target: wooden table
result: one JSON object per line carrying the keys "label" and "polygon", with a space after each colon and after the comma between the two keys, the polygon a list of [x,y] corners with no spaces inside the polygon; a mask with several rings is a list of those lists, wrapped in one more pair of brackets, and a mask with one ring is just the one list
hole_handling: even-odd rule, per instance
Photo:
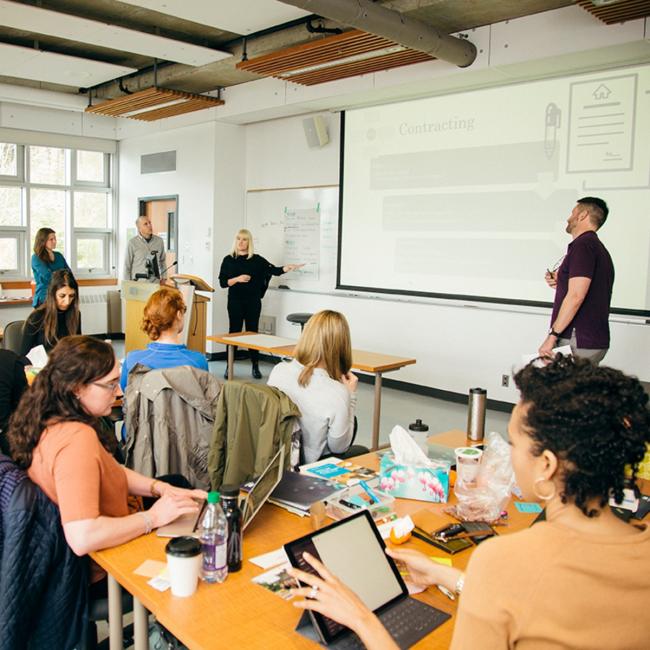
{"label": "wooden table", "polygon": [[[353,349],[352,354],[353,358],[352,365],[353,369],[374,374],[374,401],[371,449],[375,450],[378,448],[380,427],[382,375],[386,372],[397,370],[407,365],[415,364],[416,360],[412,358],[407,358]],[[295,345],[262,346],[251,343],[239,343],[235,346],[229,341],[232,337],[251,336],[258,334],[254,332],[238,332],[240,333],[220,334],[208,336],[208,340],[226,345],[228,352],[228,379],[233,379],[233,370],[235,347],[241,347],[262,351],[277,356],[294,357]],[[264,335],[268,338],[273,338],[269,335]]]}
{"label": "wooden table", "polygon": [[[155,533],[140,537],[126,544],[92,554],[93,558],[109,573],[109,619],[111,630],[111,650],[121,650],[121,600],[119,596],[119,584],[134,595],[134,621],[136,650],[147,649],[147,610],[155,614],[160,623],[192,650],[210,650],[218,648],[259,648],[283,650],[287,648],[317,648],[316,644],[294,632],[301,612],[288,603],[250,580],[264,571],[247,560],[261,554],[277,549],[287,542],[309,532],[311,528],[309,517],[301,518],[273,505],[265,504],[244,534],[244,559],[242,571],[229,575],[223,585],[200,583],[196,593],[190,598],[174,598],[168,590],[162,594],[146,584],[148,579],[134,574],[134,570],[146,559],[165,561],[164,548],[167,540],[156,537]],[[449,648],[454,622],[453,617],[417,644],[416,648],[433,650]],[[455,613],[456,605],[433,587],[416,596],[421,600],[451,614]],[[441,512],[447,504],[431,504],[420,501],[397,499],[396,510],[401,516],[412,513],[425,507],[452,520]],[[509,509],[509,525],[498,529],[499,534],[510,533],[528,527],[536,516],[519,513],[511,503]],[[432,442],[452,447],[466,445],[466,432],[451,431],[431,438]],[[414,538],[406,545],[440,557],[446,554]],[[466,567],[472,549],[468,549],[452,556],[454,566],[462,569]],[[371,453],[354,459],[360,464],[377,469],[379,460],[376,454]]]}

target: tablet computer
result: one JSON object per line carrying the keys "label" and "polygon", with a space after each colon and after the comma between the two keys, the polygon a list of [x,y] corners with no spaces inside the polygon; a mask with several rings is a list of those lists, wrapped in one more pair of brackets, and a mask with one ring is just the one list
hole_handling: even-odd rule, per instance
{"label": "tablet computer", "polygon": [[[292,565],[310,573],[316,572],[302,557],[305,551],[317,558],[334,574],[356,593],[368,608],[375,612],[400,647],[408,648],[449,618],[448,614],[409,597],[407,588],[394,561],[386,555],[384,542],[368,511],[364,510],[359,513],[286,544],[284,548]],[[351,633],[349,629],[317,612],[308,610],[314,627],[321,641],[326,644],[334,644]]]}

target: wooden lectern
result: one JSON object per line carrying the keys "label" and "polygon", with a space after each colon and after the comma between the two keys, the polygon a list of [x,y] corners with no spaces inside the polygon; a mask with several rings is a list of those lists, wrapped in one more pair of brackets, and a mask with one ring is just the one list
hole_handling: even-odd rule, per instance
{"label": "wooden lectern", "polygon": [[122,296],[126,303],[125,330],[125,356],[129,352],[136,349],[145,349],[150,340],[146,333],[141,330],[141,325],[144,307],[151,294],[160,289],[160,285],[157,283],[130,281],[123,281],[121,286]]}
{"label": "wooden lectern", "polygon": [[202,279],[196,276],[185,274],[175,274],[170,277],[182,291],[182,285],[190,285],[194,288],[192,304],[188,304],[189,324],[187,316],[185,321],[186,337],[186,344],[188,348],[205,354],[206,350],[207,322],[207,306],[210,301],[210,297],[197,294],[196,291],[210,292],[214,292],[214,289]]}
{"label": "wooden lectern", "polygon": [[[187,308],[185,325],[186,343],[188,348],[205,354],[206,349],[207,321],[207,305],[210,301],[209,297],[194,293],[194,290],[210,292],[214,292],[213,288],[200,278],[191,275],[177,274],[170,277],[177,284],[186,297]],[[125,355],[135,349],[144,349],[151,342],[146,333],[141,330],[141,326],[144,307],[151,294],[160,289],[160,284],[155,283],[130,281],[122,281],[122,296],[126,302],[125,333]],[[190,293],[183,291],[183,285],[190,285],[192,289]]]}

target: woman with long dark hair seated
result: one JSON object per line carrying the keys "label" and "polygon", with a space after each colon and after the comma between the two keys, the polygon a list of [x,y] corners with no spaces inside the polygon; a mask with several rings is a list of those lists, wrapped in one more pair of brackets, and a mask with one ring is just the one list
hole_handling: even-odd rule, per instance
{"label": "woman with long dark hair seated", "polygon": [[149,337],[152,341],[145,350],[133,350],[127,355],[122,367],[121,384],[122,390],[126,388],[129,372],[138,363],[153,369],[167,368],[188,365],[205,371],[209,370],[207,361],[204,355],[199,352],[188,349],[186,345],[181,342],[181,335],[183,330],[185,313],[187,308],[180,291],[174,288],[164,287],[150,295],[144,309],[141,328]]}
{"label": "woman with long dark hair seated", "polygon": [[63,337],[81,333],[81,319],[79,310],[78,287],[76,280],[69,270],[60,270],[52,273],[51,279],[47,292],[47,297],[44,303],[33,311],[25,322],[21,347],[21,355],[26,355],[32,348],[42,345],[48,353]]}
{"label": "woman with long dark hair seated", "polygon": [[[611,368],[597,367],[585,360],[561,357],[542,369],[529,365],[514,376],[521,396],[513,411],[509,427],[513,469],[524,499],[546,503],[546,520],[518,533],[496,537],[481,544],[471,556],[465,576],[460,570],[431,562],[425,555],[411,550],[387,550],[388,554],[406,564],[411,580],[423,586],[438,584],[461,595],[451,649],[480,648],[573,648],[637,650],[648,648],[650,621],[647,610],[650,587],[650,526],[625,524],[607,506],[611,495],[622,501],[626,466],[634,473],[650,440],[650,418],[647,395],[638,380]],[[368,648],[385,650],[398,648],[374,614],[355,595],[314,558],[304,557],[320,574],[321,578],[293,569],[292,573],[310,586],[295,591],[312,599],[293,603],[299,608],[316,610],[356,631]]]}
{"label": "woman with long dark hair seated", "polygon": [[[84,336],[71,336],[62,339],[52,352],[46,365],[36,377],[32,386],[24,395],[10,422],[8,436],[12,456],[14,460],[60,509],[65,537],[72,550],[79,555],[121,544],[168,523],[180,515],[198,510],[193,497],[206,498],[204,491],[181,489],[137,473],[118,464],[102,445],[96,432],[99,418],[110,413],[114,399],[122,394],[119,383],[120,369],[111,346],[103,341]],[[130,513],[128,495],[147,497],[160,497],[149,510]],[[92,576],[94,583],[103,576],[99,567],[93,566]]]}

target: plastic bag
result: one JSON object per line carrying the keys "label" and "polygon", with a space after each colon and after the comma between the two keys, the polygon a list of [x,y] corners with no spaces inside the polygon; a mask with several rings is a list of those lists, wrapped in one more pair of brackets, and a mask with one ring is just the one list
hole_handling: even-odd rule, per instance
{"label": "plastic bag", "polygon": [[501,513],[507,505],[515,480],[512,468],[510,448],[507,442],[496,432],[490,432],[487,437],[476,484],[471,486],[457,480],[454,490],[458,501],[454,514],[462,521],[472,521],[493,522],[499,519]]}

